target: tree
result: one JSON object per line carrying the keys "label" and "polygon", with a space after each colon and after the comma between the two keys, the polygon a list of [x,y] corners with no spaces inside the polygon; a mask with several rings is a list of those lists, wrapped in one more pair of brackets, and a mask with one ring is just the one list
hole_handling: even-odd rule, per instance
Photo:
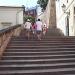
{"label": "tree", "polygon": [[43,11],[44,9],[45,11],[48,1],[48,0],[38,0],[37,3],[38,4],[39,4]]}

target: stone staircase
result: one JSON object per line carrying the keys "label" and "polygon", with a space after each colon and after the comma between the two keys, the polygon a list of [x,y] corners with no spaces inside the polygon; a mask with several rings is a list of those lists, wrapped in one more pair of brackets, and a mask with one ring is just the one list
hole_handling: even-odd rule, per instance
{"label": "stone staircase", "polygon": [[45,38],[40,41],[36,40],[29,39],[31,40],[26,40],[24,36],[16,37],[12,37],[12,38],[6,49],[6,50],[3,55],[2,59],[0,61],[0,75],[75,75],[75,37],[71,37],[59,36],[51,36],[47,35]]}
{"label": "stone staircase", "polygon": [[64,35],[60,29],[56,28],[49,28],[47,31],[47,35],[46,33],[47,37],[50,36],[64,36]]}

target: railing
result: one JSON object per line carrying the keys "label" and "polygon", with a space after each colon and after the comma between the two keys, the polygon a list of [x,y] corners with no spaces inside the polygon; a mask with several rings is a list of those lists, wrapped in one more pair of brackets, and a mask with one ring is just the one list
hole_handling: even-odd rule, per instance
{"label": "railing", "polygon": [[12,36],[19,36],[21,31],[21,25],[16,25],[2,30],[0,30],[0,58],[1,58],[3,53],[7,46],[7,45],[11,39]]}

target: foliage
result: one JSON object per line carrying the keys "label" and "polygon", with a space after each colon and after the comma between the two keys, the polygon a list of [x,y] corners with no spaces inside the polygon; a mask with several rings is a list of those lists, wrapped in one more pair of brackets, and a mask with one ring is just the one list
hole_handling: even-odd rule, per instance
{"label": "foliage", "polygon": [[45,11],[48,1],[48,0],[38,0],[37,3],[38,4],[39,4],[43,11],[44,9]]}
{"label": "foliage", "polygon": [[35,18],[31,16],[26,16],[25,15],[24,20],[26,23],[27,19],[31,19],[30,20],[33,24],[35,22]]}

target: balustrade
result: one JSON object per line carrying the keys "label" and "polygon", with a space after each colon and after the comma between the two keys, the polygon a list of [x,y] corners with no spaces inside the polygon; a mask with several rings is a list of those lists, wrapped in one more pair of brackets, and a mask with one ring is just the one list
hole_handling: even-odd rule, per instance
{"label": "balustrade", "polygon": [[1,57],[8,44],[11,39],[12,36],[19,36],[21,31],[21,25],[16,25],[2,30],[0,30],[0,57]]}

